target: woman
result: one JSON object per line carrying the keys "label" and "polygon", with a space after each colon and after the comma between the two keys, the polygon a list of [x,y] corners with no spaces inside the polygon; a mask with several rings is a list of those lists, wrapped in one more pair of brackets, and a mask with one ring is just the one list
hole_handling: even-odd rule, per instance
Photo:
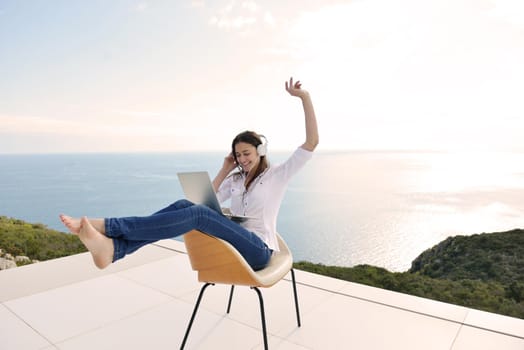
{"label": "woman", "polygon": [[[279,208],[289,179],[310,159],[319,139],[316,119],[309,93],[301,88],[301,83],[290,78],[285,87],[288,93],[301,99],[305,113],[306,140],[287,161],[280,165],[273,167],[268,164],[265,153],[265,145],[260,136],[248,130],[236,136],[232,143],[232,151],[224,160],[223,166],[213,181],[213,185],[220,203],[231,198],[231,211],[233,215],[242,215],[251,218],[241,223],[236,223],[203,205],[196,205],[186,200],[180,200],[149,216],[98,219],[76,218],[61,214],[60,219],[71,232],[77,235],[92,255],[93,261],[98,268],[102,269],[145,245],[161,239],[173,238],[195,229],[225,240],[232,244],[255,270],[264,268],[268,263],[273,251],[279,250],[276,234],[276,222]],[[239,171],[231,174],[236,167]]]}

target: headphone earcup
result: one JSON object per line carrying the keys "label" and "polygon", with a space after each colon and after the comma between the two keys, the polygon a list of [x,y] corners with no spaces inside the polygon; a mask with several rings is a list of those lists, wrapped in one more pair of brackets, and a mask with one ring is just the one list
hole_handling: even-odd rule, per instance
{"label": "headphone earcup", "polygon": [[262,144],[264,143],[257,145],[257,152],[259,156],[265,156],[267,153],[267,148],[266,144]]}

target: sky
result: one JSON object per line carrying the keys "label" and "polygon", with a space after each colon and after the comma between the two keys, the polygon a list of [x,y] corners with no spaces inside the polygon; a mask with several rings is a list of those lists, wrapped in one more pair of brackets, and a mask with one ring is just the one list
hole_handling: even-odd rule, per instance
{"label": "sky", "polygon": [[524,151],[524,63],[524,2],[520,0],[364,0],[345,1],[325,0],[228,0],[146,1],[124,0],[25,0],[0,0],[0,153],[228,151],[232,138],[241,131],[254,130],[267,136],[270,150],[287,150],[299,146],[305,139],[304,119],[300,100],[285,93],[284,82],[292,76],[301,81],[311,95],[316,111],[320,134],[320,150],[495,150]]}

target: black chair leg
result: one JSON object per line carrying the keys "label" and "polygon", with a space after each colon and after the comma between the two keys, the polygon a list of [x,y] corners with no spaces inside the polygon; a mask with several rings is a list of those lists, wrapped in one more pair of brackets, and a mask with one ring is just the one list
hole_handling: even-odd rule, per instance
{"label": "black chair leg", "polygon": [[[214,283],[205,283],[201,289],[187,329],[180,349],[184,349],[185,345],[202,298],[205,290],[209,285],[214,285]],[[264,305],[262,294],[258,287],[250,287],[255,290],[258,296],[260,305],[262,327],[264,344],[264,349],[268,350],[267,330],[266,325]],[[297,320],[298,327],[301,327],[301,323],[300,316],[298,298],[294,269],[290,269],[291,272],[293,288],[295,304]],[[234,290],[234,285],[232,284],[228,303],[227,312],[229,314]]]}
{"label": "black chair leg", "polygon": [[229,314],[231,306],[232,300],[234,289],[234,285],[231,285],[231,289],[228,303],[227,312]]}
{"label": "black chair leg", "polygon": [[301,323],[300,316],[298,298],[296,284],[294,269],[291,269],[292,280],[294,295],[296,311],[297,321],[298,327],[301,327]]}
{"label": "black chair leg", "polygon": [[254,289],[257,293],[259,298],[261,314],[262,330],[263,330],[264,350],[268,350],[267,331],[266,326],[265,315],[263,299],[262,294],[258,288],[256,287],[251,287],[251,289]]}
{"label": "black chair leg", "polygon": [[199,307],[204,292],[207,287],[211,285],[214,285],[214,283],[205,283],[203,287],[201,289],[194,309],[187,329],[182,343],[180,349],[184,349],[186,342],[188,337],[195,317]]}

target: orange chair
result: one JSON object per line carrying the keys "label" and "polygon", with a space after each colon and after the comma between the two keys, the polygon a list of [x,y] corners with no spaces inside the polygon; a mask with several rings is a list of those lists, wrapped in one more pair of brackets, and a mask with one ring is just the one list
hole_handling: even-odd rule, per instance
{"label": "orange chair", "polygon": [[290,270],[291,272],[297,320],[298,327],[301,325],[294,270],[292,269],[293,260],[290,250],[280,235],[278,237],[280,252],[274,252],[267,267],[261,270],[254,271],[232,245],[221,239],[206,234],[199,231],[193,230],[183,236],[193,271],[198,271],[198,280],[205,283],[201,289],[180,349],[183,349],[185,345],[204,292],[207,287],[218,283],[231,285],[231,289],[226,313],[229,313],[235,285],[249,286],[256,291],[259,298],[264,343],[265,349],[268,349],[267,335],[263,297],[258,287],[270,287],[282,279]]}

